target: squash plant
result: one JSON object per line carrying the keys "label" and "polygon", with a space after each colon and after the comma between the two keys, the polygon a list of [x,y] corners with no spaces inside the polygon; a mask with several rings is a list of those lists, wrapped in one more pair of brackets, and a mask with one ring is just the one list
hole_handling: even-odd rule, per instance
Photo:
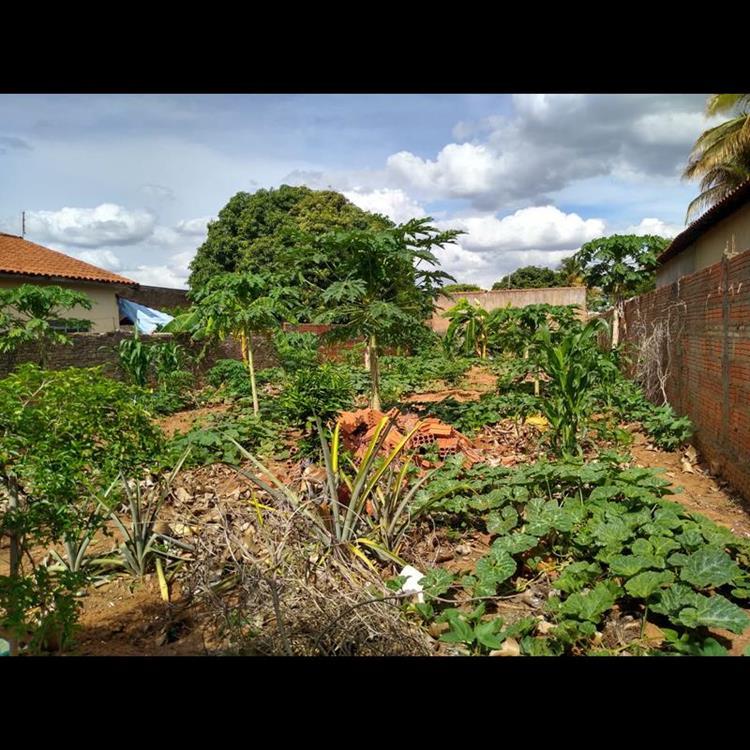
{"label": "squash plant", "polygon": [[523,653],[553,655],[598,651],[597,631],[616,604],[622,612],[632,612],[644,626],[648,620],[661,627],[666,636],[660,648],[638,640],[632,646],[642,652],[725,653],[725,649],[707,630],[719,627],[741,635],[750,625],[750,619],[743,609],[750,598],[750,542],[669,500],[669,483],[652,470],[623,467],[618,457],[610,456],[590,464],[579,461],[541,462],[516,469],[481,467],[463,470],[454,462],[415,498],[415,510],[429,504],[433,516],[446,522],[459,513],[483,524],[494,538],[487,554],[476,562],[472,573],[459,578],[442,571],[440,595],[426,587],[427,603],[419,609],[428,620],[439,615],[447,591],[461,587],[473,599],[490,601],[522,590],[534,577],[545,576],[556,593],[537,609],[554,625],[548,633],[526,633],[520,642]]}

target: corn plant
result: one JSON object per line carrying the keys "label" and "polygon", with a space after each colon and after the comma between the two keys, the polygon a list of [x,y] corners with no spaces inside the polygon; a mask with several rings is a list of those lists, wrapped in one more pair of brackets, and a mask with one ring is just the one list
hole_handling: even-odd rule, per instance
{"label": "corn plant", "polygon": [[150,350],[138,336],[136,332],[132,338],[127,338],[120,341],[118,351],[119,363],[132,382],[139,386],[144,387],[147,385],[151,361],[151,354]]}
{"label": "corn plant", "polygon": [[535,338],[535,346],[539,364],[551,380],[547,385],[547,397],[541,403],[542,412],[550,424],[552,447],[558,454],[567,455],[580,454],[579,434],[586,425],[595,404],[594,389],[609,372],[614,365],[602,355],[597,346],[597,334],[606,323],[600,318],[591,321],[580,331],[563,336],[558,342],[554,343],[546,326],[541,327]]}
{"label": "corn plant", "polygon": [[411,456],[405,456],[405,447],[419,425],[408,433],[381,459],[379,455],[393,424],[392,419],[385,415],[378,424],[359,464],[344,455],[341,448],[339,426],[335,428],[329,443],[321,419],[315,418],[324,460],[325,477],[317,497],[311,497],[311,492],[296,492],[283,484],[255,457],[235,443],[242,454],[267,477],[267,481],[252,473],[239,470],[247,479],[280,502],[286,502],[311,521],[314,533],[322,543],[336,549],[345,548],[361,557],[363,547],[372,551],[382,558],[401,562],[397,556],[399,545],[412,519],[408,509],[417,491],[430,477],[429,473],[410,486],[407,478]]}
{"label": "corn plant", "polygon": [[184,348],[175,342],[165,342],[152,345],[149,354],[149,358],[150,362],[153,366],[157,380],[161,382],[165,380],[167,376],[181,368],[184,360]]}

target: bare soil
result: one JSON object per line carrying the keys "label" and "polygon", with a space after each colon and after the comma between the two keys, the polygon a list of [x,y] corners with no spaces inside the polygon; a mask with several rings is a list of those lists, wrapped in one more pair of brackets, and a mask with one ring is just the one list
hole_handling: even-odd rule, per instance
{"label": "bare soil", "polygon": [[[219,652],[219,645],[202,625],[200,612],[182,601],[177,583],[170,592],[170,602],[163,601],[154,575],[139,582],[123,575],[88,590],[83,598],[83,609],[75,644],[67,653],[75,655],[131,655],[166,656],[199,655]],[[740,535],[750,537],[750,510],[725,483],[716,479],[700,461],[690,465],[694,472],[685,470],[682,454],[665,452],[653,448],[642,434],[635,433],[631,452],[638,465],[645,467],[661,467],[677,492],[671,499]],[[419,569],[441,565],[455,573],[470,572],[475,561],[485,554],[491,541],[489,535],[474,531],[459,538],[424,522],[410,537],[412,543],[404,551]],[[534,453],[534,429],[502,424],[481,432],[474,443],[488,461],[510,465],[528,460]],[[209,494],[221,498],[235,497],[245,485],[235,471],[225,466],[207,466],[183,472],[177,483],[188,489],[196,504],[194,512],[200,514]],[[467,375],[464,389],[447,389],[413,397],[410,401],[435,401],[452,396],[460,400],[472,400],[494,387],[496,377],[481,368],[472,368]],[[541,608],[547,593],[542,582],[535,582],[526,591],[497,604],[507,622],[531,614],[541,617]],[[224,411],[229,407],[223,404],[175,414],[157,421],[167,434],[186,430],[211,414]],[[634,626],[629,616],[614,612],[604,631],[605,645],[622,643]],[[741,637],[725,631],[715,631],[731,648],[730,654],[740,655],[750,641],[750,631]],[[298,462],[272,462],[270,467],[283,482],[299,479]],[[105,552],[112,547],[113,539],[101,536],[92,546],[92,551]],[[7,569],[8,549],[0,549],[0,569]],[[436,653],[451,653],[446,646],[435,639]],[[47,550],[34,550],[34,557],[41,560]],[[649,634],[659,640],[658,628],[652,626]],[[169,523],[171,514],[168,508],[164,516]]]}
{"label": "bare soil", "polygon": [[177,433],[189,431],[193,426],[201,423],[209,415],[225,412],[230,408],[230,404],[218,404],[191,410],[181,411],[155,420],[167,436],[170,437]]}

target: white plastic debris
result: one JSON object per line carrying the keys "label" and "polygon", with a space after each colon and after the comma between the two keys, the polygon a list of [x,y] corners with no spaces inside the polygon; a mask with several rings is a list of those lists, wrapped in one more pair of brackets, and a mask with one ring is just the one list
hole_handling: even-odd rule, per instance
{"label": "white plastic debris", "polygon": [[407,565],[402,570],[399,575],[407,578],[397,593],[404,594],[415,594],[418,603],[424,603],[423,589],[419,582],[426,576],[412,566]]}

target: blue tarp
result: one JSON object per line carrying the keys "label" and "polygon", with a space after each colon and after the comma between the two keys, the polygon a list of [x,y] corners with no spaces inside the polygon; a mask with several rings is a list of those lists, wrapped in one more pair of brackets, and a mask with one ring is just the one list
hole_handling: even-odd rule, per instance
{"label": "blue tarp", "polygon": [[118,298],[118,304],[121,317],[127,318],[133,322],[139,333],[150,334],[154,332],[158,326],[163,325],[173,320],[173,316],[168,314],[145,306],[128,299]]}

